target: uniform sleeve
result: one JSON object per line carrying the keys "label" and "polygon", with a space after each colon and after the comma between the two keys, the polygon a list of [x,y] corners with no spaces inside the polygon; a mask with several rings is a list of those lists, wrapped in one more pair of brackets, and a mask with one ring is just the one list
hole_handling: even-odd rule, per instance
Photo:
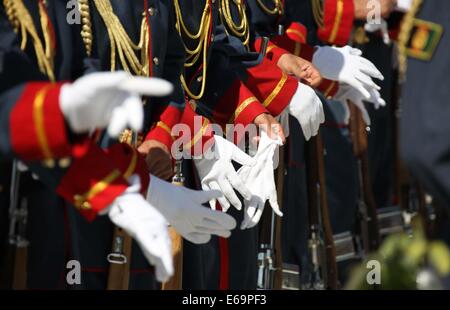
{"label": "uniform sleeve", "polygon": [[346,45],[350,39],[352,29],[354,20],[354,7],[353,0],[324,0],[323,27],[318,29],[318,37],[325,43],[332,45]]}
{"label": "uniform sleeve", "polygon": [[56,158],[70,155],[70,134],[59,106],[59,94],[62,83],[49,83],[46,78],[39,70],[34,61],[28,54],[21,50],[18,36],[12,28],[2,6],[0,6],[0,157],[5,158],[17,157],[23,160],[42,160],[49,161]]}

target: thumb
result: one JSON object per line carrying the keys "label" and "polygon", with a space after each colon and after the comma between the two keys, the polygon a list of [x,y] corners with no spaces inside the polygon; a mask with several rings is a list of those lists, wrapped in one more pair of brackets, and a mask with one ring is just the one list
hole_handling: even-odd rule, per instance
{"label": "thumb", "polygon": [[200,204],[206,203],[210,201],[218,198],[222,196],[222,194],[219,190],[199,191],[188,190],[192,193],[190,193],[192,196],[192,200]]}

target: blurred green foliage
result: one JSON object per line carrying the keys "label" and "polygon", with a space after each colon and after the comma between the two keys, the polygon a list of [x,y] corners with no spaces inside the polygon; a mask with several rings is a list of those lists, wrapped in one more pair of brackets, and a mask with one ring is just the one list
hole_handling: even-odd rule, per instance
{"label": "blurred green foliage", "polygon": [[[450,275],[450,252],[446,245],[440,241],[428,241],[424,235],[423,230],[420,224],[415,223],[414,232],[412,236],[405,233],[394,234],[388,237],[382,244],[377,252],[370,255],[359,265],[352,272],[350,278],[346,285],[345,289],[356,290],[380,289],[387,290],[413,290],[418,288],[416,281],[418,274],[424,270],[432,270],[437,277],[444,277]],[[366,266],[369,260],[375,260],[379,262],[381,266],[381,283],[370,285],[367,280],[367,274],[372,270]]]}

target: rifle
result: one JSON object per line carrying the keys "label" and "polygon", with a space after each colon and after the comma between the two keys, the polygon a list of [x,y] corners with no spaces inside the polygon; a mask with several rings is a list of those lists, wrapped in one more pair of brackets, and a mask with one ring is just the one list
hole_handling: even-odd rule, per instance
{"label": "rifle", "polygon": [[[132,238],[122,229],[116,226],[113,233],[112,250],[107,256],[107,260],[110,264],[109,269],[107,286],[107,290],[128,290],[129,284],[130,266],[132,247]],[[136,146],[138,142],[138,138],[137,133],[126,129],[118,140],[122,143],[127,143],[131,145]]]}
{"label": "rifle", "polygon": [[350,132],[353,144],[353,151],[354,155],[357,159],[358,170],[359,188],[357,218],[359,221],[359,232],[362,243],[364,253],[367,254],[377,249],[380,243],[377,208],[372,189],[369,170],[368,147],[367,133],[365,124],[362,118],[361,113],[354,104],[350,103],[349,106],[351,111],[350,126]]}
{"label": "rifle", "polygon": [[[268,204],[264,208],[271,211],[263,213],[260,226],[260,250],[258,254],[258,276],[257,289],[282,289],[283,285],[283,269],[281,245],[281,218],[275,214]],[[276,177],[277,195],[278,203],[281,210],[282,208],[285,167],[284,154],[284,148],[282,145],[279,149],[279,164],[277,169],[275,172]]]}
{"label": "rifle", "polygon": [[2,274],[2,282],[5,287],[9,287],[15,290],[22,290],[27,288],[27,273],[28,249],[29,243],[26,237],[26,229],[28,213],[27,206],[27,201],[25,198],[20,201],[20,208],[19,205],[19,190],[21,175],[21,173],[18,167],[18,162],[14,161],[12,166],[10,192],[9,215],[9,228],[7,252]]}
{"label": "rifle", "polygon": [[412,235],[413,231],[413,218],[420,215],[424,229],[429,238],[433,233],[436,222],[436,211],[432,205],[425,202],[425,192],[420,184],[413,179],[401,158],[400,151],[400,134],[401,100],[402,84],[399,77],[399,73],[396,71],[393,81],[394,85],[392,95],[392,112],[394,116],[394,125],[393,123],[394,139],[395,173],[395,191],[398,198],[399,209],[402,214],[402,225],[404,229],[408,234]]}
{"label": "rifle", "polygon": [[325,170],[324,161],[324,149],[320,131],[317,136],[312,138],[306,145],[306,163],[308,204],[309,222],[309,253],[311,257],[310,279],[308,284],[304,287],[307,289],[338,289],[338,283],[336,257],[336,250],[333,237],[332,229],[329,217],[328,200],[326,190]]}
{"label": "rifle", "polygon": [[[169,232],[172,244],[172,252],[174,263],[174,274],[170,280],[162,284],[162,290],[182,290],[183,259],[183,240],[181,236],[177,233],[173,226],[169,227]],[[175,174],[172,180],[172,184],[179,186],[184,186],[185,179],[182,173],[182,159],[176,160],[175,169]]]}

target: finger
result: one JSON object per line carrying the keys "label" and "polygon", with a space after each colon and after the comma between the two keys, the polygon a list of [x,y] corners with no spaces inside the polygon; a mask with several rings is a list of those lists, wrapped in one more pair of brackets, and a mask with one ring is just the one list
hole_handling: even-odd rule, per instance
{"label": "finger", "polygon": [[310,128],[309,123],[306,123],[300,122],[304,136],[305,140],[307,141],[309,140],[311,136],[311,132]]}
{"label": "finger", "polygon": [[241,225],[240,229],[243,230],[247,229],[248,225],[250,225],[252,217],[253,217],[256,211],[257,207],[257,206],[256,202],[252,200],[246,208],[244,214],[244,218],[241,224]]}
{"label": "finger", "polygon": [[359,91],[362,96],[366,99],[369,99],[370,97],[370,93],[369,93],[361,82],[355,78],[354,78],[350,80],[348,84],[350,85],[358,91]]}
{"label": "finger", "polygon": [[128,115],[128,119],[129,125],[131,129],[137,131],[141,131],[143,125],[144,119],[143,105],[140,98],[137,96],[130,96],[124,101],[123,105]]}
{"label": "finger", "polygon": [[378,90],[382,89],[376,84],[373,81],[369,76],[361,72],[360,72],[355,75],[356,79],[357,79],[367,86],[367,87],[372,88]]}
{"label": "finger", "polygon": [[349,47],[349,53],[355,56],[361,56],[363,54],[361,50],[356,48]]}
{"label": "finger", "polygon": [[185,190],[189,191],[193,201],[197,203],[202,204],[210,201],[211,200],[216,199],[223,195],[219,188],[219,190],[217,190],[211,186],[211,182],[209,185],[211,189],[210,191],[197,191],[186,189]]}
{"label": "finger", "polygon": [[202,217],[197,226],[201,226],[207,228],[218,230],[233,230],[236,226],[236,220],[230,215],[222,212],[209,210],[205,208],[206,212],[202,215]]}
{"label": "finger", "polygon": [[249,229],[255,227],[259,222],[263,212],[264,208],[264,202],[261,202],[258,206],[256,210],[254,215],[249,223],[246,228]]}
{"label": "finger", "polygon": [[269,202],[271,206],[274,213],[281,217],[283,216],[283,214],[280,209],[277,198],[277,196],[276,192],[274,193],[272,193],[271,198],[270,196]]}
{"label": "finger", "polygon": [[325,121],[325,117],[323,105],[322,101],[319,99],[318,105],[319,107],[319,116],[320,124],[324,123]]}
{"label": "finger", "polygon": [[230,230],[222,229],[214,229],[206,227],[200,226],[195,226],[195,228],[196,232],[201,233],[212,235],[216,235],[225,238],[227,238],[231,236],[231,234]]}
{"label": "finger", "polygon": [[377,79],[384,80],[384,76],[383,75],[372,62],[367,59],[362,57],[360,61],[364,65],[361,69],[361,71],[362,71]]}
{"label": "finger", "polygon": [[86,76],[87,81],[95,87],[99,89],[117,88],[132,75],[124,71],[117,71],[115,72],[103,72],[93,73]]}
{"label": "finger", "polygon": [[127,122],[126,111],[123,106],[115,107],[112,113],[110,123],[108,127],[108,134],[112,137],[118,137],[121,132],[126,128]]}
{"label": "finger", "polygon": [[250,166],[254,166],[256,163],[256,161],[254,159],[244,152],[237,147],[236,146],[233,150],[231,157],[233,160],[242,165]]}
{"label": "finger", "polygon": [[184,238],[192,243],[197,244],[204,244],[209,242],[211,238],[211,235],[202,233],[193,232],[188,234],[187,233],[184,237],[183,235]]}
{"label": "finger", "polygon": [[[216,201],[217,203],[216,199],[213,199],[209,201],[209,203],[211,210],[216,210]],[[208,185],[207,184],[202,182],[201,187],[202,185],[202,190],[205,191],[209,191],[210,189]]]}
{"label": "finger", "polygon": [[230,183],[233,187],[236,190],[240,193],[245,200],[250,200],[252,195],[250,190],[248,188],[244,183],[241,178],[236,174],[238,173],[235,173],[231,174],[227,177]]}
{"label": "finger", "polygon": [[214,181],[213,181],[209,183],[209,185],[212,190],[216,190],[221,192],[221,195],[218,197],[217,198],[218,201],[221,206],[223,212],[225,212],[229,209],[230,205],[230,204],[226,198],[225,195],[224,191],[218,183]]}
{"label": "finger", "polygon": [[165,96],[170,94],[173,90],[173,85],[169,82],[165,80],[158,78],[152,78],[133,76],[129,76],[119,87],[119,89],[123,90],[128,92],[135,93],[147,96]]}
{"label": "finger", "polygon": [[370,127],[371,123],[370,117],[366,108],[365,107],[364,103],[361,101],[357,101],[355,102],[354,103],[357,108],[358,108],[361,113],[363,120],[368,127],[369,125]]}
{"label": "finger", "polygon": [[223,192],[224,196],[230,204],[234,206],[237,210],[241,210],[242,205],[233,188],[230,183],[228,179],[223,180],[219,181],[219,185]]}

